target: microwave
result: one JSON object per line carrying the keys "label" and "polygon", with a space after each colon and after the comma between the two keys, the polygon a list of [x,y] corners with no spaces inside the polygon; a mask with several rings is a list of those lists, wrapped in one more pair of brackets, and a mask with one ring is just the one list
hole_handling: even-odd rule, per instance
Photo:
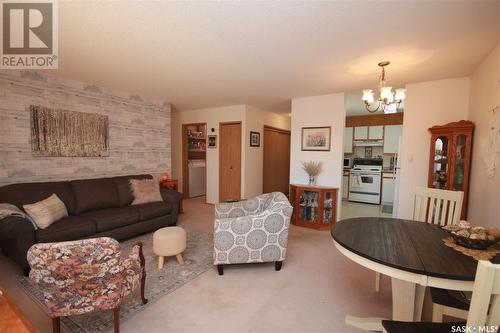
{"label": "microwave", "polygon": [[352,168],[353,166],[353,158],[348,158],[344,157],[343,168]]}

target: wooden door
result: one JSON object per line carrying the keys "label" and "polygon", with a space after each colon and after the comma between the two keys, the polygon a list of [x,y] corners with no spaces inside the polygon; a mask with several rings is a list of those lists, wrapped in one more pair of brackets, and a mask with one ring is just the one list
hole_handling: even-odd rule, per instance
{"label": "wooden door", "polygon": [[242,140],[241,142],[242,131],[240,122],[234,123],[220,123],[219,136],[220,134],[219,143],[219,201],[222,202],[230,200],[240,200],[241,196],[241,152]]}
{"label": "wooden door", "polygon": [[264,127],[263,154],[263,193],[269,193],[275,191],[283,192],[288,195],[289,189],[290,154],[290,131],[282,130],[270,127]]}

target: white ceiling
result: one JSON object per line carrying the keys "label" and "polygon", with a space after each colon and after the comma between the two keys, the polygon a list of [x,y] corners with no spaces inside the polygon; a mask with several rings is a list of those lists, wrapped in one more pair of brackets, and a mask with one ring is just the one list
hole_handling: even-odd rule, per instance
{"label": "white ceiling", "polygon": [[500,1],[381,2],[162,2],[59,1],[60,61],[58,75],[171,102],[178,110],[246,103],[272,111],[289,112],[291,98],[346,91],[356,91],[365,87],[376,87],[379,73],[377,63],[382,60],[391,60],[387,78],[394,87],[407,83],[469,75],[480,62],[500,41]]}

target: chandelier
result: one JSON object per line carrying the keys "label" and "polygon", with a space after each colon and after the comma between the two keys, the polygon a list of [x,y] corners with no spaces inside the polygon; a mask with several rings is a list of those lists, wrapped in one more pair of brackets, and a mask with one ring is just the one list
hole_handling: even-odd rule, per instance
{"label": "chandelier", "polygon": [[384,61],[377,64],[382,68],[382,72],[380,77],[379,86],[380,97],[375,101],[374,93],[372,89],[363,90],[363,94],[362,99],[368,112],[373,113],[377,112],[378,110],[382,110],[385,114],[392,113],[396,113],[405,97],[405,89],[401,88],[395,90],[395,92],[392,91],[392,87],[386,86],[385,73],[385,67],[391,63],[388,61]]}

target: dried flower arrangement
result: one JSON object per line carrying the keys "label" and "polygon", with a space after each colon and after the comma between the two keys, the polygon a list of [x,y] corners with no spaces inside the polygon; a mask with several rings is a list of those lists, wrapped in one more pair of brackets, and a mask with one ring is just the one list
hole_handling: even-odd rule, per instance
{"label": "dried flower arrangement", "polygon": [[315,185],[316,183],[316,178],[322,171],[322,162],[308,161],[302,161],[302,167],[304,170],[309,176],[309,184],[311,185]]}

